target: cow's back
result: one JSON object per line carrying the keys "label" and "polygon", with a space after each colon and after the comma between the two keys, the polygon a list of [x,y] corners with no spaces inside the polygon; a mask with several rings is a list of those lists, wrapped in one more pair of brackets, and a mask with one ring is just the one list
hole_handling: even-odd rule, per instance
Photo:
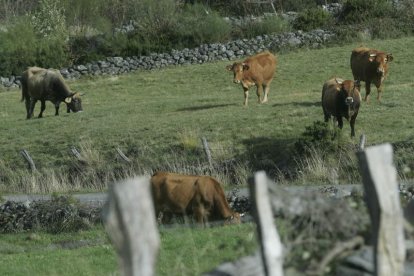
{"label": "cow's back", "polygon": [[351,54],[351,61],[350,59],[352,73],[355,80],[367,81],[367,72],[369,64],[369,61],[370,49],[365,47],[360,47],[355,49],[354,49]]}
{"label": "cow's back", "polygon": [[343,79],[337,78],[332,78],[324,83],[322,90],[322,104],[324,111],[334,116],[337,112],[338,88],[338,82],[341,83],[343,82]]}
{"label": "cow's back", "polygon": [[187,210],[188,206],[194,195],[194,184],[196,180],[196,176],[181,175],[172,173],[164,172],[156,172],[151,178],[151,186],[154,203],[156,211],[166,211],[179,214],[183,214]]}
{"label": "cow's back", "polygon": [[250,66],[249,70],[245,73],[249,76],[247,77],[254,79],[258,77],[263,78],[263,80],[268,81],[272,79],[276,69],[277,64],[277,60],[275,56],[268,51],[266,51],[251,57],[247,58],[244,63]]}

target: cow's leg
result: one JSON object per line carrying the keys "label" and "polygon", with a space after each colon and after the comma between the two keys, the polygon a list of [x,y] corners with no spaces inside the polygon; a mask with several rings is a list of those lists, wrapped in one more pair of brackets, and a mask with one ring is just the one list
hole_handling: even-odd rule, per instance
{"label": "cow's leg", "polygon": [[55,102],[55,116],[58,116],[59,114],[59,110],[60,102]]}
{"label": "cow's leg", "polygon": [[381,104],[382,87],[383,89],[382,84],[383,83],[375,83],[375,85],[377,89],[378,94],[377,95],[377,99]]}
{"label": "cow's leg", "polygon": [[243,87],[244,93],[244,106],[248,106],[248,100],[249,92],[248,88]]}
{"label": "cow's leg", "polygon": [[263,84],[264,96],[262,103],[264,103],[268,101],[268,96],[270,88],[270,85],[271,81],[267,82],[269,83]]}
{"label": "cow's leg", "polygon": [[355,137],[355,132],[354,128],[356,119],[358,113],[356,112],[351,118],[350,122],[351,132],[351,137]]}
{"label": "cow's leg", "polygon": [[32,118],[29,116],[31,116],[30,109],[30,99],[28,98],[26,98],[25,101],[26,110],[27,114],[27,119],[28,119]]}
{"label": "cow's leg", "polygon": [[45,100],[41,100],[41,110],[38,116],[40,118],[42,118],[43,113],[46,107],[45,104]]}
{"label": "cow's leg", "polygon": [[343,121],[342,116],[337,116],[338,127],[341,129],[343,128]]}
{"label": "cow's leg", "polygon": [[331,117],[329,113],[324,109],[323,108],[324,115],[324,119],[325,123],[327,123]]}
{"label": "cow's leg", "polygon": [[367,82],[366,80],[365,87],[366,92],[364,102],[365,100],[368,104],[369,102],[369,95],[371,91],[371,84],[368,80]]}
{"label": "cow's leg", "polygon": [[259,83],[255,86],[257,86],[257,90],[256,91],[258,99],[258,103],[263,103],[262,99],[261,101],[261,96],[263,88],[263,85]]}
{"label": "cow's leg", "polygon": [[30,98],[30,102],[29,111],[28,118],[32,118],[33,117],[34,109],[35,105],[37,101],[36,99]]}

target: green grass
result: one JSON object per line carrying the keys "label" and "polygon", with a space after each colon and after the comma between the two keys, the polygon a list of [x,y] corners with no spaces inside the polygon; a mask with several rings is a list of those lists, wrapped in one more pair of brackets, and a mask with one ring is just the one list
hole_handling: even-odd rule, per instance
{"label": "green grass", "polygon": [[[26,234],[1,234],[0,239],[0,275],[118,275],[117,256],[102,227],[97,227],[92,230],[73,233],[55,235],[44,233]],[[184,227],[160,228],[160,235],[161,245],[157,262],[157,275],[196,275],[212,269],[223,262],[235,260],[240,257],[253,253],[257,246],[253,224],[248,223],[241,225],[203,229],[193,229]],[[87,245],[76,247],[77,243]]]}
{"label": "green grass", "polygon": [[[24,104],[19,102],[21,95],[17,89],[0,94],[0,191],[50,191],[46,188],[30,189],[30,185],[38,186],[45,185],[40,177],[35,182],[27,171],[27,165],[18,151],[25,149],[29,151],[42,175],[50,182],[51,172],[55,172],[54,178],[66,179],[67,175],[77,175],[73,171],[76,162],[69,153],[69,148],[73,145],[80,149],[95,170],[86,169],[78,175],[86,181],[69,186],[65,190],[103,190],[112,177],[111,173],[125,169],[116,159],[115,147],[120,147],[135,163],[128,168],[128,173],[149,174],[157,168],[175,168],[182,171],[203,171],[198,168],[206,162],[200,141],[198,149],[194,149],[194,141],[203,135],[208,139],[215,161],[235,159],[250,173],[262,169],[278,171],[295,164],[291,147],[307,126],[318,120],[324,120],[320,100],[323,82],[333,76],[352,79],[349,63],[351,50],[361,43],[316,50],[304,50],[278,55],[278,69],[270,90],[269,103],[258,106],[254,89],[250,93],[249,107],[243,108],[243,93],[241,87],[232,83],[232,76],[224,69],[229,62],[218,62],[199,65],[176,67],[152,71],[143,71],[115,77],[98,77],[69,82],[71,89],[84,93],[84,113],[66,114],[62,104],[61,116],[55,117],[52,103],[47,103],[43,119],[26,120]],[[356,138],[351,141],[349,124],[345,123],[343,131],[348,143],[358,143],[358,136],[365,133],[368,145],[389,142],[410,141],[414,138],[412,104],[414,99],[412,71],[414,58],[410,51],[414,46],[414,36],[400,39],[364,42],[366,46],[377,48],[393,53],[394,57],[385,86],[381,105],[376,102],[376,89],[372,90],[371,104],[363,103],[356,123]],[[92,186],[88,178],[99,178]],[[39,102],[35,111],[36,116],[40,108]]]}

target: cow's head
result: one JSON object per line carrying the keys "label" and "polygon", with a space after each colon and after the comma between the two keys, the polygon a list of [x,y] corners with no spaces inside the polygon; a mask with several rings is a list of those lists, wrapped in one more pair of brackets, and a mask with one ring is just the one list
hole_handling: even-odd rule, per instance
{"label": "cow's head", "polygon": [[344,101],[345,105],[350,107],[352,108],[358,106],[361,100],[360,95],[360,82],[358,81],[344,80],[346,81],[335,79],[338,85],[338,91],[342,94]]}
{"label": "cow's head", "polygon": [[381,76],[385,75],[388,70],[388,63],[392,61],[393,59],[393,55],[390,53],[386,54],[386,53],[381,52],[379,53],[371,53],[369,56],[369,62],[373,64],[376,68],[378,74],[383,75]]}
{"label": "cow's head", "polygon": [[232,71],[234,74],[234,78],[233,82],[238,84],[239,82],[240,84],[243,79],[243,71],[249,70],[249,68],[250,68],[248,64],[239,62],[236,62],[231,65],[226,66],[226,68],[228,71]]}
{"label": "cow's head", "polygon": [[69,109],[73,112],[79,112],[83,111],[82,109],[81,98],[79,93],[72,93],[70,96],[65,99],[65,103],[66,103],[69,111]]}
{"label": "cow's head", "polygon": [[224,225],[236,224],[240,224],[241,222],[241,217],[240,213],[236,212],[233,212],[233,214],[225,220]]}

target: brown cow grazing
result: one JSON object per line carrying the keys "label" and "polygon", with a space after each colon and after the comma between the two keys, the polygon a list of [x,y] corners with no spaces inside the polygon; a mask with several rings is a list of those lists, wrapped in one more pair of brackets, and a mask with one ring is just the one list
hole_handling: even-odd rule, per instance
{"label": "brown cow grazing", "polygon": [[71,92],[59,71],[54,69],[45,69],[37,67],[30,67],[25,71],[23,72],[21,81],[22,87],[22,101],[25,100],[25,102],[27,113],[27,119],[30,119],[33,115],[35,104],[39,99],[41,102],[41,110],[38,117],[41,118],[44,110],[45,110],[45,102],[48,100],[54,103],[56,111],[54,115],[59,115],[59,104],[64,101],[67,106],[67,113],[71,111],[76,112],[82,111],[81,99],[79,93]]}
{"label": "brown cow grazing", "polygon": [[164,172],[156,172],[151,178],[151,185],[155,211],[158,218],[162,212],[163,222],[168,222],[173,215],[184,216],[191,216],[199,223],[205,225],[208,221],[223,220],[227,223],[240,223],[240,214],[231,210],[225,197],[224,192],[219,182],[213,178],[208,176],[186,175]]}
{"label": "brown cow grazing", "polygon": [[380,103],[381,100],[382,84],[388,73],[388,63],[393,60],[392,54],[373,49],[362,47],[360,47],[353,50],[351,56],[350,62],[354,80],[365,81],[365,88],[366,92],[364,100],[369,102],[369,96],[371,89],[371,82],[376,86],[378,94],[377,98]]}
{"label": "brown cow grazing", "polygon": [[343,125],[342,117],[344,117],[350,121],[351,133],[351,137],[355,137],[355,132],[354,127],[357,115],[359,110],[361,99],[359,91],[360,85],[358,81],[347,80],[343,80],[338,78],[334,78],[325,82],[323,86],[322,93],[322,104],[324,115],[325,123],[330,119],[331,115],[337,120],[339,129],[342,129]]}
{"label": "brown cow grazing", "polygon": [[[264,103],[268,101],[268,95],[270,87],[276,68],[277,60],[275,56],[268,51],[265,51],[254,56],[248,58],[242,62],[236,62],[231,65],[227,65],[226,69],[234,73],[234,83],[241,83],[244,91],[244,105],[247,106],[248,104],[248,100],[249,88],[254,85],[257,87],[257,94],[259,103]],[[262,90],[264,90],[264,94],[263,99],[261,99]]]}

